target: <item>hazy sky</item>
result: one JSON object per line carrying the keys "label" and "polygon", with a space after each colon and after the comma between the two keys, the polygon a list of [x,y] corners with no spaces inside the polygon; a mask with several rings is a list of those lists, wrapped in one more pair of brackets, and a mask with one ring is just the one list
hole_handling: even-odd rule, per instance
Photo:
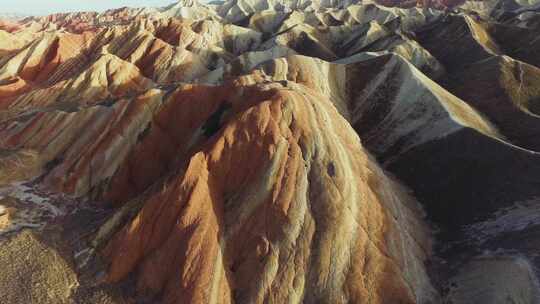
{"label": "hazy sky", "polygon": [[112,8],[116,8],[126,6],[136,7],[147,6],[164,6],[173,3],[175,0],[89,0],[85,1],[79,0],[0,0],[0,13],[16,13],[30,15],[43,15],[57,12],[80,11],[100,11]]}

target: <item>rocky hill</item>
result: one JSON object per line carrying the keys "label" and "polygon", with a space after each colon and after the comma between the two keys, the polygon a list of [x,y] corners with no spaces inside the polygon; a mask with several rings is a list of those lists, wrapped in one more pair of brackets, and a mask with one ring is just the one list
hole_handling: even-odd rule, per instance
{"label": "rocky hill", "polygon": [[233,0],[203,4],[193,0],[184,0],[162,8],[123,8],[101,12],[68,13],[0,22],[0,267],[7,275],[0,277],[0,303],[356,303],[360,304],[429,303],[536,303],[540,300],[538,240],[540,232],[540,7],[532,1],[447,1]]}

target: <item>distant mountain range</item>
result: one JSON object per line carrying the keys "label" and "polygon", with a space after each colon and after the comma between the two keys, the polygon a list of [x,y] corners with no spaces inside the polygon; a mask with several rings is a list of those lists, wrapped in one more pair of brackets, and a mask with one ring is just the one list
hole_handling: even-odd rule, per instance
{"label": "distant mountain range", "polygon": [[28,16],[29,15],[25,15],[16,13],[0,13],[0,19],[17,20],[23,19],[24,18]]}

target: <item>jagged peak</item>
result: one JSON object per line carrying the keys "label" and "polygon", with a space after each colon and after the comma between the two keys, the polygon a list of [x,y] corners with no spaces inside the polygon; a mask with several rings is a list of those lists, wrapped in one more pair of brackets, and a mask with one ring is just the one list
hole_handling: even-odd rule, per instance
{"label": "jagged peak", "polygon": [[169,9],[187,7],[198,7],[203,5],[197,0],[178,0],[180,1],[175,1],[175,2],[168,6],[164,7],[165,10]]}

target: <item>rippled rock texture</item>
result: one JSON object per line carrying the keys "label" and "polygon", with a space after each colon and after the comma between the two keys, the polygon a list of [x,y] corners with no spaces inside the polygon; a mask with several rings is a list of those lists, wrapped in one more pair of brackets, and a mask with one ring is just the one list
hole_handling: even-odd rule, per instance
{"label": "rippled rock texture", "polygon": [[[31,293],[13,294],[13,283],[0,280],[0,293],[21,304],[30,296],[40,303],[360,303],[538,303],[538,197],[540,193],[540,152],[539,129],[540,78],[538,9],[534,3],[512,3],[432,2],[280,1],[236,0],[207,4],[186,0],[161,8],[123,8],[100,13],[69,13],[0,22],[0,209],[1,267],[20,274],[34,286]],[[36,252],[35,264],[9,263],[19,248]],[[52,292],[36,286],[35,280],[53,282]],[[29,277],[33,266],[43,278]],[[53,271],[42,265],[54,258]]]}

